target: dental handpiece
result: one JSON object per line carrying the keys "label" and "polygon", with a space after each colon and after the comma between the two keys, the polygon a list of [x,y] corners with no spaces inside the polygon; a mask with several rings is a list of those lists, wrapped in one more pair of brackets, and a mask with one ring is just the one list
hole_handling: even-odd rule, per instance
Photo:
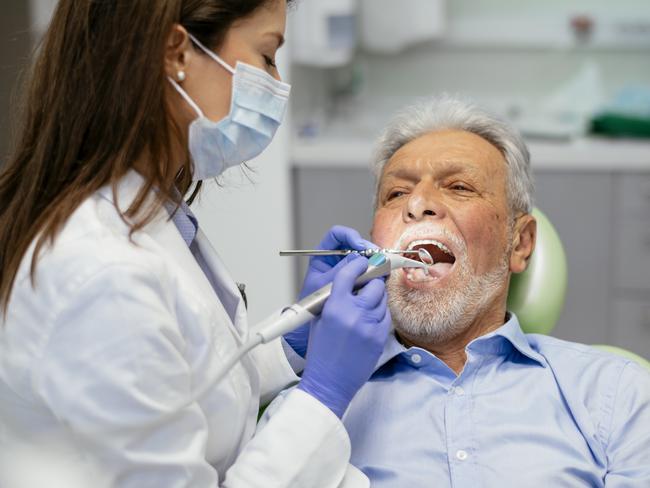
{"label": "dental handpiece", "polygon": [[369,258],[378,254],[390,254],[413,255],[417,255],[422,262],[428,265],[433,265],[434,261],[429,252],[424,248],[405,250],[381,248],[370,248],[361,250],[347,249],[325,250],[283,250],[279,251],[279,256],[346,256],[350,254],[358,254]]}
{"label": "dental handpiece", "polygon": [[[281,315],[270,322],[263,323],[252,332],[259,335],[262,339],[262,343],[266,343],[291,331],[319,315],[327,299],[331,295],[332,283],[329,283],[296,303],[284,309]],[[373,279],[388,275],[391,270],[391,261],[385,254],[375,254],[370,257],[368,269],[355,280],[355,289],[358,289]],[[412,263],[423,264],[416,261]]]}
{"label": "dental handpiece", "polygon": [[[285,308],[280,315],[275,315],[263,321],[251,329],[251,333],[247,341],[238,348],[233,355],[226,360],[210,380],[192,394],[191,399],[183,405],[188,405],[204,396],[207,391],[223,378],[242,357],[258,345],[268,343],[308,322],[320,314],[325,303],[331,294],[332,284],[330,283],[290,306]],[[426,269],[428,265],[419,261],[409,259],[397,254],[384,254],[378,253],[370,257],[368,269],[355,280],[355,289],[359,289],[373,279],[387,276],[392,270],[407,267]]]}
{"label": "dental handpiece", "polygon": [[[294,304],[284,309],[280,316],[273,317],[256,327],[252,331],[253,335],[258,335],[261,339],[262,343],[266,343],[291,331],[312,319],[320,313],[326,300],[331,295],[332,284],[330,283]],[[426,271],[431,264],[407,258],[397,254],[386,254],[378,253],[370,257],[368,269],[354,282],[356,290],[375,278],[386,276],[394,269],[405,268],[421,268]]]}

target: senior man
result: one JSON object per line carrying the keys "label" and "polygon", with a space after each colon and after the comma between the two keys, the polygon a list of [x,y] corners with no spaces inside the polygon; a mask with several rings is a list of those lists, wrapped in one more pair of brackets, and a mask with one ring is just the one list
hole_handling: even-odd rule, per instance
{"label": "senior man", "polygon": [[378,146],[376,206],[371,240],[382,247],[403,249],[425,247],[436,260],[428,275],[420,271],[393,272],[388,282],[390,308],[395,330],[373,376],[352,401],[344,420],[352,441],[352,463],[368,475],[373,487],[609,487],[650,487],[650,375],[637,364],[581,345],[544,336],[523,334],[516,317],[505,310],[510,274],[524,271],[535,245],[536,221],[531,215],[533,186],[528,151],[520,136],[506,124],[470,104],[444,96],[407,109],[388,127]]}

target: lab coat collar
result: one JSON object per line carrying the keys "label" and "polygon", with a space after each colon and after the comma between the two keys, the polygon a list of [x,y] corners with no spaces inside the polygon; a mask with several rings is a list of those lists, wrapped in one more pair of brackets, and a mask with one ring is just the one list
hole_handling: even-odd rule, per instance
{"label": "lab coat collar", "polygon": [[[127,172],[117,184],[114,193],[112,184],[108,184],[98,190],[98,194],[106,200],[110,202],[124,215],[135,199],[140,190],[145,183],[145,179],[135,170],[132,169]],[[145,203],[144,208],[153,203],[153,196],[149,196]],[[127,222],[131,219],[127,218]]]}
{"label": "lab coat collar", "polygon": [[[246,303],[245,302],[242,293],[237,285],[231,278],[227,280],[222,280],[213,283],[214,290],[218,293],[221,303],[230,317],[237,330],[238,334],[245,340],[248,332]],[[217,276],[232,276],[204,233],[200,228],[198,228],[195,240],[202,256],[212,273]]]}
{"label": "lab coat collar", "polygon": [[[133,239],[141,244],[139,237],[144,234],[156,242],[171,261],[176,262],[179,266],[179,273],[184,273],[199,291],[207,307],[211,308],[222,306],[231,320],[230,328],[238,342],[246,340],[247,323],[246,308],[238,288],[223,264],[199,227],[195,241],[207,266],[215,279],[211,282],[199,265],[163,206],[151,222],[134,234]],[[99,195],[124,213],[132,203],[146,180],[134,170],[130,170],[118,184],[114,195],[110,184],[98,190]],[[150,204],[153,199],[152,195],[144,205]]]}

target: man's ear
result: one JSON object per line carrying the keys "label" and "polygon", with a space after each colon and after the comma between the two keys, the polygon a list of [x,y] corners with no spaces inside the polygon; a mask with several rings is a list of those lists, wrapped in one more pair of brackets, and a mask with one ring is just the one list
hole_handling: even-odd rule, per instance
{"label": "man's ear", "polygon": [[180,83],[184,80],[179,77],[179,73],[184,72],[189,64],[192,55],[191,42],[187,30],[179,24],[174,24],[168,37],[165,52],[165,71],[167,76]]}
{"label": "man's ear", "polygon": [[521,273],[527,268],[529,260],[534,250],[536,241],[537,225],[536,219],[530,214],[524,214],[516,218],[513,235],[512,250],[510,258],[510,271],[513,273]]}

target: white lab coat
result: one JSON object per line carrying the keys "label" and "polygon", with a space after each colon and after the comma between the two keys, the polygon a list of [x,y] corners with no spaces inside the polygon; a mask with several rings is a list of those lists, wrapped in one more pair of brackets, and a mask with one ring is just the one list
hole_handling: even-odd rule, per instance
{"label": "white lab coat", "polygon": [[[279,341],[256,349],[236,366],[198,402],[179,408],[195,389],[199,389],[248,333],[246,313],[239,291],[205,236],[199,231],[196,241],[212,274],[208,280],[165,211],[129,241],[128,228],[117,213],[111,189],[107,186],[85,201],[72,216],[52,247],[44,252],[37,268],[35,290],[28,279],[31,250],[23,261],[10,302],[7,318],[0,328],[0,455],[8,466],[13,464],[9,456],[20,442],[37,446],[41,435],[54,445],[66,443],[68,468],[106,475],[110,485],[121,488],[238,487],[306,487],[368,486],[367,479],[348,464],[350,452],[349,438],[342,424],[332,412],[303,391],[295,390],[275,406],[269,422],[255,432],[260,397],[264,400],[297,379],[287,361]],[[133,170],[121,181],[116,201],[122,209],[128,208],[143,180]],[[47,463],[34,459],[21,466],[40,470]]]}

